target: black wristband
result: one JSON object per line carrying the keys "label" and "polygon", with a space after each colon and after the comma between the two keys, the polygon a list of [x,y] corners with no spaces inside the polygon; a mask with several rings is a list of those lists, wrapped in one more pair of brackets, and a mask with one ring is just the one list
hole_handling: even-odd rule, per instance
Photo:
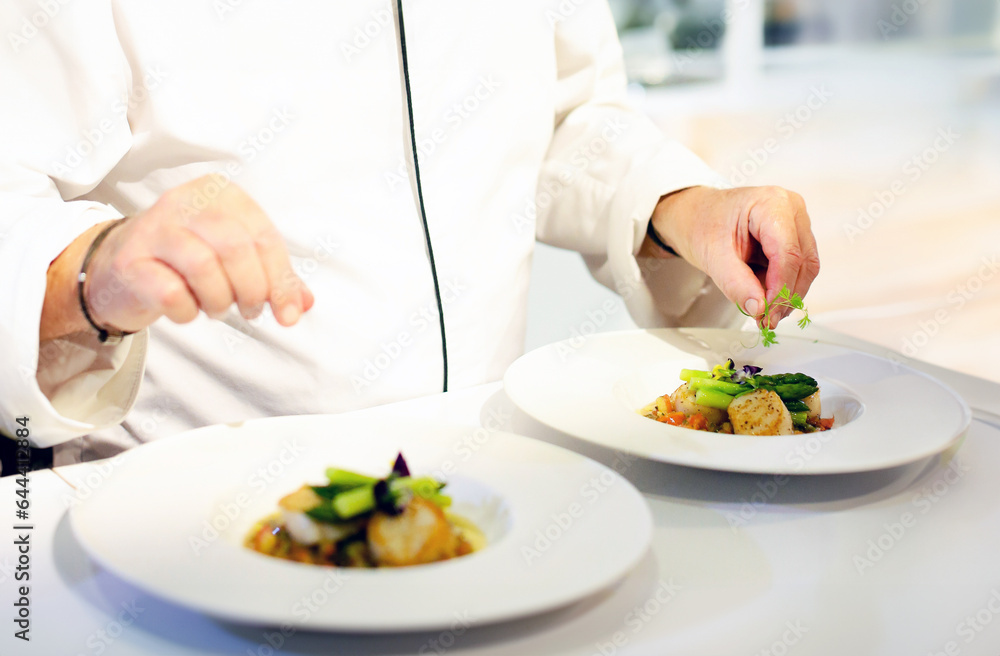
{"label": "black wristband", "polygon": [[90,262],[97,249],[112,230],[124,223],[125,219],[114,222],[102,229],[91,243],[85,255],[78,278],[78,300],[84,316],[88,322],[97,332],[101,343],[107,343],[110,339],[112,344],[116,343],[124,337],[134,333],[111,329],[98,325],[90,312],[86,301],[85,290],[85,285],[87,278],[87,273]]}
{"label": "black wristband", "polygon": [[675,256],[680,257],[680,255],[670,246],[665,243],[660,237],[654,227],[651,219],[648,224],[646,234],[658,247]]}

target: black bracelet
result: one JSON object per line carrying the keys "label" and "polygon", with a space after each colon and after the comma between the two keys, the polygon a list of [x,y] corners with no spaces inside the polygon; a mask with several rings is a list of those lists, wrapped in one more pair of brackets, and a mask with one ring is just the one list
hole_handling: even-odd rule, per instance
{"label": "black bracelet", "polygon": [[87,273],[90,262],[97,249],[112,230],[124,223],[125,218],[114,222],[103,228],[90,245],[85,255],[78,278],[78,297],[80,306],[84,316],[90,325],[98,332],[98,336],[101,343],[108,343],[110,339],[112,344],[118,343],[124,337],[134,333],[109,328],[98,325],[91,314],[87,305],[84,287],[87,279]]}
{"label": "black bracelet", "polygon": [[665,243],[660,237],[654,227],[651,219],[648,224],[646,234],[658,247],[675,256],[680,257],[680,255],[670,246]]}

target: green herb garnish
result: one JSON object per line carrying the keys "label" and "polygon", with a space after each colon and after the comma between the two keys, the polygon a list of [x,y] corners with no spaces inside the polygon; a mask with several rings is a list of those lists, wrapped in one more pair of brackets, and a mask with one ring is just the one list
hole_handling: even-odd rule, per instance
{"label": "green herb garnish", "polygon": [[[796,293],[792,293],[785,284],[775,298],[769,302],[765,299],[763,311],[763,319],[757,322],[760,333],[761,342],[765,348],[777,343],[776,332],[767,325],[766,320],[772,309],[780,307],[786,307],[803,312],[803,316],[797,322],[800,329],[805,329],[811,322],[808,311],[800,295]],[[740,312],[746,316],[754,318],[742,308],[739,308]]]}

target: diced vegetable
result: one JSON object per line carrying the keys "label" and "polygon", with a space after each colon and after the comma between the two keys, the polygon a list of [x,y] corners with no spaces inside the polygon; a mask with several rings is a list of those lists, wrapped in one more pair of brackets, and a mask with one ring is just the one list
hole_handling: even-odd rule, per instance
{"label": "diced vegetable", "polygon": [[708,430],[708,422],[706,418],[698,412],[689,417],[686,423],[686,427],[696,430]]}
{"label": "diced vegetable", "polygon": [[686,420],[687,416],[682,412],[671,412],[661,419],[662,422],[672,425],[679,426],[683,425]]}
{"label": "diced vegetable", "polygon": [[655,409],[662,416],[674,411],[673,403],[668,395],[664,395],[657,398],[655,402]]}

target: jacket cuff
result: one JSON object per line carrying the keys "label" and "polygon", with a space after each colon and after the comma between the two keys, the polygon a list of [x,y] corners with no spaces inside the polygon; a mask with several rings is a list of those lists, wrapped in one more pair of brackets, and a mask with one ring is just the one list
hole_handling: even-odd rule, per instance
{"label": "jacket cuff", "polygon": [[40,322],[47,282],[46,276],[49,265],[70,242],[91,226],[121,215],[105,205],[83,201],[65,203],[58,199],[6,196],[5,209],[18,218],[9,223],[9,230],[0,246],[0,278],[9,281],[11,292],[0,297],[0,358],[5,364],[0,370],[0,427],[9,435],[15,435],[17,417],[27,417],[30,441],[38,447],[52,446],[121,420],[134,402],[144,365],[147,337],[144,333],[125,338],[117,345],[100,344],[96,334],[83,333],[39,344]]}
{"label": "jacket cuff", "polygon": [[587,258],[594,276],[619,293],[637,324],[644,327],[703,326],[736,327],[742,323],[742,314],[719,290],[711,278],[680,258],[637,258],[655,207],[662,196],[694,186],[729,187],[727,182],[691,152],[676,142],[667,142],[652,159],[641,163],[642,170],[633,170],[617,191],[611,207],[609,226],[607,259],[602,262]]}

